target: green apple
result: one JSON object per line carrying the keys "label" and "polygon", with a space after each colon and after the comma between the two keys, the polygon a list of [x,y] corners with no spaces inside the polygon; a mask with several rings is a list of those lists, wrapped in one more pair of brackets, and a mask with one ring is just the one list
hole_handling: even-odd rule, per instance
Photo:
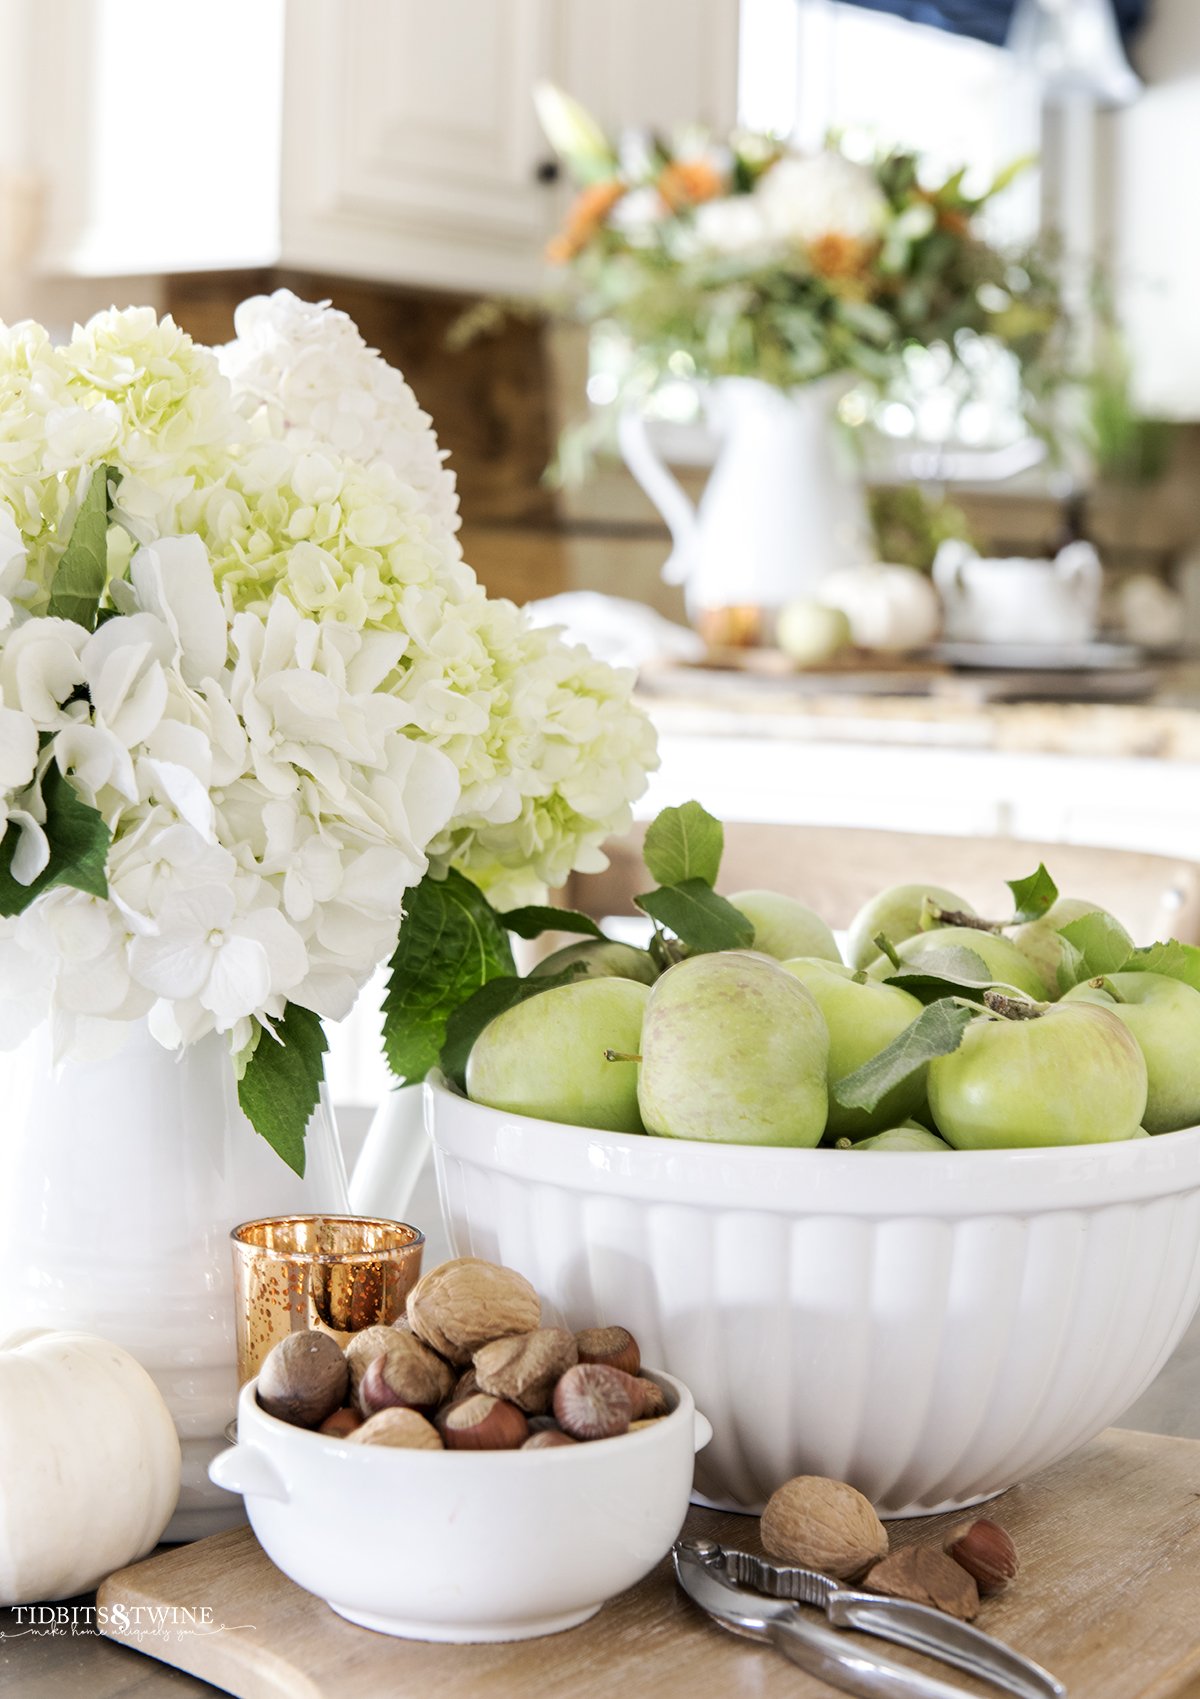
{"label": "green apple", "polygon": [[952,1147],[943,1140],[923,1127],[904,1125],[890,1128],[863,1140],[849,1147],[855,1149],[907,1152],[922,1151],[949,1151]]}
{"label": "green apple", "polygon": [[772,891],[754,889],[733,894],[726,899],[755,927],[754,949],[779,961],[801,957],[815,957],[835,962],[842,960],[830,927],[819,915],[796,899]]}
{"label": "green apple", "polygon": [[[1025,956],[1010,942],[1000,935],[968,927],[940,927],[931,931],[918,933],[895,946],[897,955],[906,967],[937,972],[937,954],[953,948],[970,949],[983,961],[988,973],[996,983],[1011,987],[1040,1002],[1048,997],[1047,987]],[[880,956],[873,961],[868,971],[872,978],[885,979],[896,971],[887,956]]]}
{"label": "green apple", "polygon": [[804,984],[816,1001],[829,1029],[830,1043],[828,1066],[829,1104],[827,1134],[858,1139],[894,1126],[923,1104],[925,1092],[925,1070],[914,1073],[885,1096],[873,1111],[842,1107],[832,1093],[835,1084],[884,1049],[922,1013],[922,1004],[907,991],[870,980],[859,982],[851,968],[809,957],[783,963],[784,967]]}
{"label": "green apple", "polygon": [[776,621],[775,637],[778,647],[801,667],[818,666],[831,659],[852,641],[851,623],[844,611],[812,600],[799,600],[784,606]]}
{"label": "green apple", "polygon": [[882,931],[896,945],[920,931],[921,916],[926,899],[944,909],[973,915],[975,911],[970,904],[953,892],[932,884],[902,884],[885,890],[869,900],[858,912],[851,923],[848,935],[848,959],[855,968],[866,967],[875,960],[879,952],[874,940]]}
{"label": "green apple", "polygon": [[1057,994],[1059,967],[1064,954],[1065,942],[1061,936],[1061,929],[1075,920],[1092,913],[1105,913],[1098,904],[1079,898],[1059,897],[1045,914],[1035,921],[1025,923],[1007,931],[1007,936],[1027,959],[1046,984],[1052,996]]}
{"label": "green apple", "polygon": [[[1200,991],[1176,979],[1154,973],[1120,972],[1107,976],[1102,988],[1089,981],[1074,987],[1065,996],[1062,1003],[1076,1002],[1108,1008],[1131,1032],[1144,1055],[1148,1076],[1148,1099],[1143,1122],[1150,1135],[1200,1125]],[[1113,987],[1116,999],[1106,987]]]}
{"label": "green apple", "polygon": [[646,1131],[671,1137],[745,1144],[816,1147],[826,1125],[829,1033],[819,1007],[800,981],[774,961],[744,951],[693,956],[669,968],[650,991],[642,1030],[639,1102]]}
{"label": "green apple", "polygon": [[658,970],[648,951],[619,941],[610,940],[586,939],[559,949],[544,958],[531,969],[528,977],[535,978],[556,974],[577,963],[583,963],[586,971],[581,977],[594,978],[616,977],[634,980],[650,985],[658,978]]}
{"label": "green apple", "polygon": [[607,1049],[637,1057],[650,989],[637,981],[609,977],[552,988],[501,1013],[485,1026],[471,1049],[466,1071],[467,1095],[474,1101],[498,1109],[548,1120],[622,1132],[643,1131],[638,1109],[636,1062],[608,1062]]}
{"label": "green apple", "polygon": [[939,1132],[955,1149],[974,1150],[1119,1141],[1138,1134],[1147,1099],[1147,1068],[1135,1038],[1113,1012],[1084,1001],[1053,1004],[1043,1014],[1021,1020],[982,1016],[967,1027],[958,1051],[932,1059],[928,1068],[929,1099]]}

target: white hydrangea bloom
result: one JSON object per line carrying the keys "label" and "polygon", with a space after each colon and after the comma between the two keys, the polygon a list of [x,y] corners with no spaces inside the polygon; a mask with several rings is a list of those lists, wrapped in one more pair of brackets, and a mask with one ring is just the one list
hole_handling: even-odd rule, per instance
{"label": "white hydrangea bloom", "polygon": [[401,374],[366,344],[350,317],[326,303],[306,303],[284,288],[243,302],[235,314],[236,339],[219,351],[220,367],[230,380],[241,414],[272,436],[299,446],[325,445],[367,469],[380,461],[417,494],[423,509],[438,532],[453,533],[459,526],[458,501],[454,475],[446,466],[429,418]]}

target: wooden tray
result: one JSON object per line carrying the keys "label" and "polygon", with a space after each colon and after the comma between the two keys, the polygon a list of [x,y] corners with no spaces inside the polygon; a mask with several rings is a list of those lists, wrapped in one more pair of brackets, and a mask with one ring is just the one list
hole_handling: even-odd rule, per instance
{"label": "wooden tray", "polygon": [[[265,1557],[247,1528],[164,1553],[113,1575],[99,1591],[100,1605],[210,1607],[214,1631],[142,1638],[140,1649],[246,1699],[594,1699],[696,1695],[696,1699],[821,1699],[831,1691],[771,1651],[723,1633],[679,1592],[667,1562],[582,1627],[550,1637],[504,1645],[454,1647],[394,1639],[351,1626],[285,1578]],[[1007,1595],[985,1602],[978,1623],[1046,1666],[1067,1684],[1071,1699],[1200,1699],[1200,1442],[1110,1429],[1081,1452],[993,1502],[988,1512],[1010,1529],[1021,1553],[1023,1571]],[[687,1530],[758,1549],[755,1519],[694,1508]],[[953,1516],[890,1524],[894,1545],[935,1540]],[[966,1693],[994,1696],[997,1690],[954,1673]],[[870,1642],[894,1657],[948,1673],[883,1642]],[[140,1644],[110,1622],[109,1637]]]}

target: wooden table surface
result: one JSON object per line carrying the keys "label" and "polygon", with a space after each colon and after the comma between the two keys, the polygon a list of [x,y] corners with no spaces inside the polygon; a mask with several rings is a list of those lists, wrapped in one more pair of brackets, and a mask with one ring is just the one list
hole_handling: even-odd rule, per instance
{"label": "wooden table surface", "polygon": [[[218,1680],[210,1687],[137,1651],[93,1637],[0,1639],[0,1694],[17,1699],[184,1699],[224,1691],[263,1699],[459,1699],[605,1699],[627,1688],[645,1699],[712,1694],[717,1699],[820,1699],[831,1692],[768,1649],[725,1635],[681,1595],[666,1564],[578,1630],[513,1645],[450,1647],[390,1639],[349,1626],[274,1570],[245,1529],[190,1547],[174,1548],[111,1579],[103,1596],[113,1601],[213,1606],[218,1623],[254,1625],[238,1633],[192,1636],[156,1650]],[[1022,1573],[1008,1593],[984,1604],[978,1624],[1045,1664],[1068,1683],[1071,1699],[1200,1699],[1200,1443],[1111,1429],[1082,1451],[996,1501],[990,1512],[1012,1530],[1022,1556]],[[687,1529],[754,1548],[758,1527],[752,1519],[693,1509]],[[891,1524],[893,1544],[935,1540],[952,1517]],[[966,1695],[994,1694],[996,1690],[957,1676]],[[0,1613],[0,1633],[12,1631],[11,1613]]]}

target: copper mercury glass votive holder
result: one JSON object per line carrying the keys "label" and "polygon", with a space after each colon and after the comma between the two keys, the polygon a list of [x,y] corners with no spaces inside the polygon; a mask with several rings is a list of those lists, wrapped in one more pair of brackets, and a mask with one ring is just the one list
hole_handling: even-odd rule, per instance
{"label": "copper mercury glass votive holder", "polygon": [[390,1325],[404,1314],[408,1292],[420,1277],[425,1234],[407,1224],[379,1218],[313,1214],[260,1219],[241,1224],[232,1230],[239,1386],[255,1376],[270,1349],[291,1332],[318,1329],[332,1334],[343,1348],[353,1334],[375,1324]]}

